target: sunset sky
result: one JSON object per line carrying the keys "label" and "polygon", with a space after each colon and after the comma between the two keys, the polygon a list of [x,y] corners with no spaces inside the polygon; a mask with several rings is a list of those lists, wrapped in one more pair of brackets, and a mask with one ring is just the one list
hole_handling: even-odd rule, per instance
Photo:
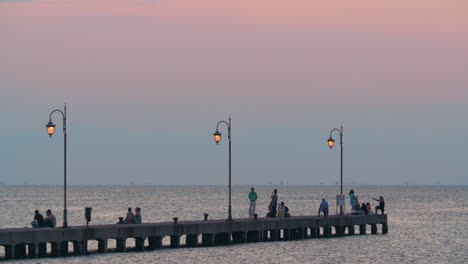
{"label": "sunset sky", "polygon": [[53,115],[58,131],[50,140],[44,129],[51,110],[68,105],[68,145],[69,183],[77,184],[226,184],[228,173],[227,128],[222,126],[223,141],[217,146],[212,138],[217,122],[232,116],[233,184],[240,184],[335,184],[339,179],[339,135],[334,134],[338,146],[330,151],[326,143],[331,129],[344,124],[344,185],[379,184],[468,184],[468,0],[323,1],[301,0],[278,1],[272,0],[134,0],[0,0],[0,119],[3,125],[0,131],[0,184],[63,184],[63,139],[61,116]]}

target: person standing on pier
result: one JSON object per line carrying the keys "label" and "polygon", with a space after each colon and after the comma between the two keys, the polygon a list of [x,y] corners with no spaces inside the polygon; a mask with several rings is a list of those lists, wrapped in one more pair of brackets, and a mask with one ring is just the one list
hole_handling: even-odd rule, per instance
{"label": "person standing on pier", "polygon": [[278,198],[277,189],[274,189],[274,190],[271,196],[271,200],[270,204],[272,217],[276,217],[277,211],[277,204]]}
{"label": "person standing on pier", "polygon": [[141,208],[137,207],[135,209],[135,214],[134,218],[135,220],[135,224],[141,224],[142,222],[141,212]]}
{"label": "person standing on pier", "polygon": [[251,187],[251,191],[248,196],[250,202],[249,207],[249,218],[253,218],[255,213],[256,206],[257,194],[254,190],[254,187]]}
{"label": "person standing on pier", "polygon": [[133,215],[132,208],[129,207],[128,210],[126,217],[124,221],[124,224],[134,224],[135,222],[134,213]]}
{"label": "person standing on pier", "polygon": [[357,201],[356,197],[354,193],[354,191],[352,188],[349,193],[349,194],[351,209],[354,209],[355,204]]}

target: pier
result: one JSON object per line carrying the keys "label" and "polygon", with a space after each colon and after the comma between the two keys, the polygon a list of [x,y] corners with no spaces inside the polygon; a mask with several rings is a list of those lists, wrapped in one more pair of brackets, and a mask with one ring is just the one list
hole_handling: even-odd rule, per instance
{"label": "pier", "polygon": [[[223,220],[177,221],[156,223],[95,225],[89,226],[76,226],[65,228],[20,228],[0,229],[0,245],[4,247],[5,254],[3,259],[14,259],[76,256],[94,253],[103,253],[133,251],[148,251],[160,249],[167,247],[173,248],[186,247],[205,247],[243,243],[298,240],[348,236],[356,235],[377,234],[379,227],[381,235],[388,233],[387,215],[333,215],[328,217],[310,216],[298,216],[285,218],[236,219],[232,221]],[[92,251],[88,245],[92,242],[97,243],[97,248]],[[134,245],[127,244],[127,239],[134,239]],[[170,243],[164,246],[163,241],[169,239]],[[111,241],[116,247],[110,247]]]}

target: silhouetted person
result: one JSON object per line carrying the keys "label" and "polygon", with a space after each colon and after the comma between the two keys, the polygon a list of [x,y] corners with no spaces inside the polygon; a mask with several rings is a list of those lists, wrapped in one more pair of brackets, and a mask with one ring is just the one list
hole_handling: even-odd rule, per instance
{"label": "silhouetted person", "polygon": [[375,207],[375,214],[377,214],[379,209],[380,209],[382,214],[384,214],[385,206],[385,202],[383,196],[379,196],[379,199],[373,198],[372,199],[379,202],[379,205]]}
{"label": "silhouetted person", "polygon": [[362,203],[360,210],[362,211],[364,215],[367,215],[368,214],[367,205],[364,203]]}
{"label": "silhouetted person", "polygon": [[322,200],[320,204],[319,211],[318,215],[320,216],[320,213],[323,212],[324,216],[328,216],[329,206],[327,201],[325,200],[327,199],[322,199]]}
{"label": "silhouetted person", "polygon": [[142,222],[141,212],[141,208],[137,207],[135,209],[134,221],[135,219],[135,224],[141,224]]}
{"label": "silhouetted person", "polygon": [[253,218],[255,213],[256,206],[257,194],[254,190],[254,186],[253,188],[252,186],[251,191],[248,196],[250,202],[249,207],[249,218]]}
{"label": "silhouetted person", "polygon": [[276,217],[277,211],[277,204],[278,198],[277,189],[274,189],[273,193],[271,195],[271,200],[270,204],[271,208],[272,217]]}
{"label": "silhouetted person", "polygon": [[124,224],[134,224],[135,222],[134,215],[132,211],[132,208],[128,208],[128,212],[127,212],[125,220],[124,219]]}
{"label": "silhouetted person", "polygon": [[56,227],[56,218],[54,214],[52,213],[50,209],[49,208],[46,212],[46,216],[44,226],[47,227]]}
{"label": "silhouetted person", "polygon": [[354,209],[354,206],[357,200],[356,195],[355,197],[354,191],[352,188],[349,193],[350,203],[352,209]]}
{"label": "silhouetted person", "polygon": [[39,210],[35,210],[34,220],[31,223],[32,227],[35,228],[39,228],[43,227],[45,222],[44,219],[43,215],[39,213]]}

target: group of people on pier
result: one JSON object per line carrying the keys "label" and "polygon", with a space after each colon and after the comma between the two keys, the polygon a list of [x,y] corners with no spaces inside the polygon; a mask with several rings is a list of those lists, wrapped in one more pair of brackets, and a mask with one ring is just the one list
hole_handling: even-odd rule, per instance
{"label": "group of people on pier", "polygon": [[[360,204],[359,200],[357,194],[356,196],[353,189],[351,189],[349,193],[350,203],[352,210],[351,209],[351,214],[361,215],[362,214],[366,215],[371,214],[373,214],[372,208],[369,202]],[[383,215],[384,214],[385,206],[385,201],[383,197],[384,196],[379,196],[379,198],[371,198],[374,200],[380,203],[379,204],[379,205],[375,207],[375,214],[377,214],[379,209]]]}
{"label": "group of people on pier", "polygon": [[125,219],[123,217],[119,217],[119,222],[116,224],[141,224],[142,222],[141,209],[140,207],[136,207],[135,209],[135,213],[132,212],[132,208],[130,206],[127,211]]}
{"label": "group of people on pier", "polygon": [[[271,218],[280,217],[290,217],[289,209],[282,200],[278,205],[278,193],[277,189],[274,189],[271,195],[271,200],[268,207],[268,212],[266,216]],[[372,208],[369,202],[365,203],[359,204],[358,196],[354,194],[354,190],[350,190],[349,197],[350,198],[351,210],[350,214],[363,215],[373,214]],[[248,196],[249,200],[249,218],[255,218],[256,201],[258,197],[253,186]],[[326,199],[324,197],[320,204],[318,212],[319,217],[323,213],[324,216],[328,216],[329,210],[329,205]],[[385,206],[385,202],[383,196],[379,196],[379,198],[371,198],[379,203],[379,205],[375,207],[375,213],[376,215],[379,209],[383,215],[384,214]]]}
{"label": "group of people on pier", "polygon": [[[278,217],[283,218],[291,217],[288,206],[282,200],[278,205],[278,193],[277,189],[274,189],[270,196],[271,200],[268,207],[267,217],[272,218]],[[358,215],[364,215],[373,214],[372,208],[369,202],[360,204],[357,195],[355,195],[354,190],[350,190],[349,195],[351,210],[349,214]],[[46,218],[37,210],[35,210],[34,220],[31,224],[33,228],[52,227],[56,227],[56,218],[49,208],[46,212]],[[129,207],[126,214],[126,217],[119,217],[119,222],[116,224],[142,224],[141,208],[137,207],[135,209],[135,213],[132,212],[132,208]],[[249,204],[249,218],[256,218],[256,203],[258,196],[253,186],[248,194]],[[320,203],[318,213],[319,217],[323,213],[324,216],[328,216],[329,210],[329,206],[327,201],[324,197]],[[384,214],[385,208],[385,201],[382,195],[377,198],[371,198],[379,203],[379,205],[375,207],[375,214],[377,214],[379,209],[383,215]]]}
{"label": "group of people on pier", "polygon": [[53,227],[51,228],[56,227],[56,218],[55,216],[49,208],[46,212],[46,218],[44,218],[42,214],[38,211],[40,210],[35,210],[34,215],[34,219],[31,223],[32,227],[34,228]]}

